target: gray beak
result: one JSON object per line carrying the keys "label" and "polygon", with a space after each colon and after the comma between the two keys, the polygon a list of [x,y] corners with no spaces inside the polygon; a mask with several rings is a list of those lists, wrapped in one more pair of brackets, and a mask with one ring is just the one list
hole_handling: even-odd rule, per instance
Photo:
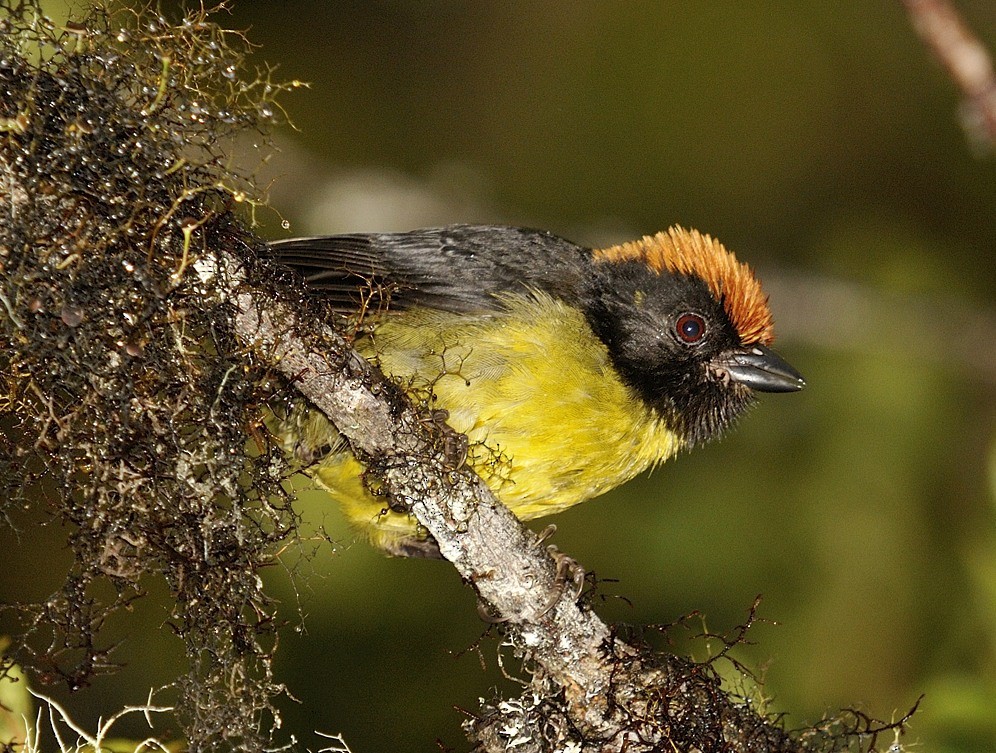
{"label": "gray beak", "polygon": [[766,392],[794,392],[802,389],[805,385],[805,380],[795,369],[773,351],[762,345],[754,345],[720,355],[712,364],[714,368],[728,376],[729,379],[757,391]]}

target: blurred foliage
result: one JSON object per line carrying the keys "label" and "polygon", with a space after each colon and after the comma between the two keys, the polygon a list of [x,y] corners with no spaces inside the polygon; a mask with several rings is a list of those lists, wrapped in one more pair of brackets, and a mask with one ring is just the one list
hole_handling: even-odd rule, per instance
{"label": "blurred foliage", "polygon": [[[499,221],[550,228],[580,242],[598,243],[658,230],[676,221],[714,234],[774,279],[785,270],[854,283],[879,303],[902,300],[950,339],[950,350],[991,359],[996,343],[979,332],[974,320],[930,311],[936,300],[953,300],[991,322],[996,314],[996,159],[973,153],[957,121],[958,93],[916,38],[899,2],[621,2],[485,2],[369,0],[268,3],[234,0],[230,25],[244,28],[284,79],[308,79],[312,90],[285,102],[294,124],[273,164],[271,235],[287,217],[293,234],[389,229],[456,221]],[[916,323],[866,316],[841,329],[817,320],[788,328],[778,347],[806,376],[810,386],[800,395],[767,399],[723,442],[689,454],[605,498],[558,516],[555,543],[603,578],[604,616],[633,623],[665,623],[699,609],[713,631],[739,624],[758,592],[762,619],[741,659],[762,669],[772,710],[790,712],[789,725],[817,720],[828,709],[854,705],[881,718],[902,714],[925,692],[908,741],[941,753],[996,750],[996,404],[992,372],[922,345]],[[270,572],[270,586],[307,615],[296,632],[284,636],[276,672],[302,703],[286,703],[284,724],[302,738],[315,729],[342,733],[355,752],[461,744],[459,704],[472,709],[487,683],[504,684],[491,639],[482,642],[472,596],[443,563],[386,560],[352,537],[318,491],[302,500],[302,517],[341,542],[335,554],[323,548],[304,566],[311,574],[296,592],[281,568]],[[183,658],[156,608],[144,605],[148,636],[122,645],[119,657],[134,666],[79,697],[94,718],[107,706],[133,701],[170,671],[155,668]],[[0,575],[0,595],[49,572],[23,549]],[[996,12],[987,0],[957,2],[990,51],[996,49]],[[774,298],[775,319],[795,320]],[[55,535],[44,559],[62,555]]]}
{"label": "blurred foliage", "polygon": [[[24,743],[27,735],[27,728],[32,715],[33,705],[24,676],[19,667],[13,666],[7,674],[0,678],[0,750],[5,750]],[[0,655],[5,653],[10,644],[9,638],[0,635]]]}

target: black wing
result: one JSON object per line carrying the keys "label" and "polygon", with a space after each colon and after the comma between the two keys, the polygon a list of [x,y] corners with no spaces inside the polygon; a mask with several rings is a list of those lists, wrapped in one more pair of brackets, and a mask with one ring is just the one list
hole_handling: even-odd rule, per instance
{"label": "black wing", "polygon": [[326,299],[337,311],[354,312],[365,300],[367,307],[388,304],[393,311],[419,306],[455,312],[489,311],[501,308],[500,294],[531,289],[541,290],[554,297],[573,301],[579,294],[590,263],[590,253],[573,243],[547,232],[513,227],[457,225],[390,234],[356,234],[283,240],[270,243],[266,250],[276,261],[296,270],[307,281],[310,290]]}

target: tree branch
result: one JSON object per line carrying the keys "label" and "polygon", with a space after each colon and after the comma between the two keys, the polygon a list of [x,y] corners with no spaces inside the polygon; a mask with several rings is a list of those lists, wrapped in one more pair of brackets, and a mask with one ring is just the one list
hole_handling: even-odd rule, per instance
{"label": "tree branch", "polygon": [[991,59],[987,50],[964,22],[955,7],[947,0],[902,0],[909,14],[914,27],[965,97],[966,112],[965,125],[971,136],[991,150],[996,140],[996,76]]}
{"label": "tree branch", "polygon": [[[354,353],[342,338],[330,330],[323,332],[324,348],[317,353],[309,345],[305,327],[285,304],[264,303],[243,281],[237,263],[229,258],[223,265],[236,311],[235,319],[238,335],[261,352],[307,399],[337,426],[358,454],[381,471],[390,497],[406,506],[437,541],[442,554],[475,589],[496,621],[516,626],[537,660],[559,685],[577,692],[576,700],[591,708],[590,698],[605,697],[616,669],[602,657],[609,642],[618,654],[636,656],[636,651],[613,639],[607,625],[571,598],[574,594],[559,583],[554,561],[532,532],[527,529],[495,497],[479,477],[467,468],[454,468],[428,422],[409,403],[393,404],[390,385],[363,359]],[[607,717],[586,712],[582,716],[602,735],[612,736]]]}

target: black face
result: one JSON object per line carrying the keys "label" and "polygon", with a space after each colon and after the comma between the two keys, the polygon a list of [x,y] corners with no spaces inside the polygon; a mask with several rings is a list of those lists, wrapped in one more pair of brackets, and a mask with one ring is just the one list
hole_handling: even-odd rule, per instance
{"label": "black face", "polygon": [[742,345],[720,302],[714,299],[703,280],[691,277],[657,274],[640,261],[595,264],[595,286],[586,297],[586,311],[589,323],[606,345],[614,364],[627,384],[690,443],[699,443],[717,436],[753,401],[750,389],[727,378],[710,364],[717,357]]}

